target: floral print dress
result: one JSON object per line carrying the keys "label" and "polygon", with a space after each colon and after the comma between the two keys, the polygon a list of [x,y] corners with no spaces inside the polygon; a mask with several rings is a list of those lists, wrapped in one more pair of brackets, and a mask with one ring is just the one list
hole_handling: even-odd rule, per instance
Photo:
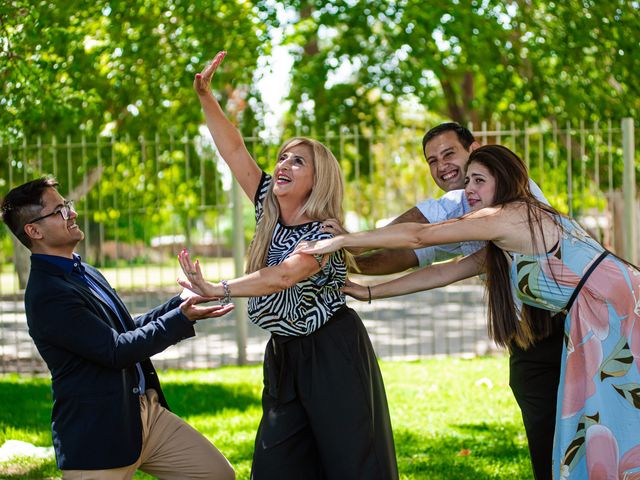
{"label": "floral print dress", "polygon": [[[565,319],[565,336],[558,398],[553,460],[553,479],[611,479],[640,480],[640,271],[609,254],[595,268],[582,287]],[[510,275],[517,295],[524,303],[555,312],[562,312],[583,275],[605,249],[594,240],[573,220],[558,216],[563,232],[559,242],[549,253],[538,255],[514,254]]]}

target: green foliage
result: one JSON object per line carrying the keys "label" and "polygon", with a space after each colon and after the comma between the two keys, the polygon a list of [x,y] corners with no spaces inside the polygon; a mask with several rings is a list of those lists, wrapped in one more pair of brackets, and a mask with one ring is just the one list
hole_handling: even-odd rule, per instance
{"label": "green foliage", "polygon": [[[103,239],[146,244],[155,236],[185,232],[188,244],[203,220],[209,226],[218,223],[228,201],[212,148],[198,143],[202,114],[191,84],[193,77],[220,48],[231,52],[216,74],[215,93],[249,140],[248,147],[262,168],[270,172],[280,143],[255,136],[265,115],[254,77],[260,57],[270,54],[273,29],[280,29],[295,58],[284,137],[303,134],[321,138],[338,157],[348,180],[347,207],[367,219],[367,227],[376,219],[396,215],[420,199],[438,194],[424,167],[419,141],[425,127],[449,119],[493,129],[537,127],[528,145],[515,133],[512,148],[530,160],[531,172],[558,209],[579,213],[602,208],[605,201],[601,192],[621,186],[620,150],[607,148],[605,118],[613,118],[616,129],[622,116],[640,116],[640,56],[636,55],[640,17],[637,0],[498,1],[494,0],[395,1],[297,0],[291,2],[220,0],[40,1],[10,0],[0,3],[0,196],[13,186],[43,173],[57,175],[65,192],[81,189],[78,205],[89,251],[99,253]],[[9,254],[8,233],[0,231],[5,259]],[[572,163],[573,190],[567,193],[569,157]],[[510,141],[493,134],[482,141]],[[580,120],[590,123],[584,140]],[[232,107],[239,99],[245,110]],[[253,220],[244,223],[249,233]],[[612,144],[620,145],[618,132]],[[566,130],[573,132],[567,144]]]}
{"label": "green foliage", "polygon": [[[381,366],[388,396],[401,480],[446,480],[531,478],[531,470],[524,432],[519,411],[508,387],[508,362],[506,357],[466,359],[446,358],[417,362],[384,362]],[[249,479],[253,444],[260,416],[261,366],[248,367],[229,367],[206,371],[178,372],[165,372],[160,375],[168,401],[175,412],[208,437],[229,459],[236,470],[238,479]],[[19,439],[43,446],[51,445],[49,426],[50,394],[47,380],[6,375],[0,377],[0,401],[5,407],[0,412],[0,444],[10,438]],[[25,459],[0,465],[3,479],[56,477],[60,476],[51,459],[44,464],[37,461]],[[152,478],[138,472],[135,479]]]}
{"label": "green foliage", "polygon": [[8,228],[2,227],[0,230],[0,265],[5,265],[5,263],[10,262],[12,257],[13,251],[13,245]]}
{"label": "green foliage", "polygon": [[640,82],[637,77],[640,59],[632,53],[638,48],[637,33],[640,28],[640,10],[636,1],[620,0],[608,2],[588,0],[506,2],[495,0],[463,2],[452,0],[434,2],[385,0],[366,2],[302,0],[294,4],[299,15],[287,40],[296,54],[290,98],[292,105],[289,121],[292,128],[307,125],[320,132],[325,125],[382,124],[410,123],[416,120],[411,110],[417,105],[441,116],[465,123],[497,120],[536,123],[544,120],[580,118],[591,121],[603,118],[637,117],[640,110]]}
{"label": "green foliage", "polygon": [[[212,149],[195,143],[202,120],[201,107],[192,88],[193,75],[202,69],[217,50],[229,49],[232,53],[216,76],[217,93],[223,106],[239,86],[252,85],[259,56],[269,52],[269,26],[277,25],[271,2],[152,0],[94,2],[65,0],[57,2],[14,0],[0,4],[0,184],[1,193],[22,182],[43,174],[53,174],[59,179],[63,192],[79,191],[78,204],[90,251],[101,248],[98,240],[147,241],[154,236],[178,231],[190,232],[196,217],[201,217],[203,207],[227,203],[217,169],[202,166],[215,158]],[[261,106],[259,94],[249,89],[248,110],[242,118],[244,128],[255,128]]]}
{"label": "green foliage", "polygon": [[216,77],[224,101],[235,85],[251,85],[258,56],[269,51],[267,26],[275,23],[272,9],[263,2],[251,3],[235,1],[196,2],[180,0],[143,0],[96,2],[79,1],[33,2],[13,0],[3,3],[0,12],[0,38],[4,48],[0,50],[0,71],[3,107],[0,111],[0,133],[31,137],[35,135],[54,132],[60,138],[76,133],[78,128],[92,135],[107,130],[118,134],[127,133],[134,138],[163,131],[195,134],[201,119],[200,107],[191,86],[193,77],[219,49],[229,49],[234,52]]}

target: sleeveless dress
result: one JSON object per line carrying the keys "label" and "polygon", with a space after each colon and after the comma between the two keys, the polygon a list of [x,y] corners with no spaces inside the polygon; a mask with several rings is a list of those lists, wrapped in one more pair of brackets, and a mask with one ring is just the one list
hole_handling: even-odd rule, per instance
{"label": "sleeveless dress", "polygon": [[[609,254],[595,268],[584,284],[565,318],[561,375],[558,395],[553,460],[553,479],[640,479],[640,271]],[[558,216],[563,231],[559,242],[549,253],[537,255],[515,254],[511,269],[511,277],[517,295],[524,303],[554,312],[562,312],[583,275],[605,249],[594,240],[573,220]]]}

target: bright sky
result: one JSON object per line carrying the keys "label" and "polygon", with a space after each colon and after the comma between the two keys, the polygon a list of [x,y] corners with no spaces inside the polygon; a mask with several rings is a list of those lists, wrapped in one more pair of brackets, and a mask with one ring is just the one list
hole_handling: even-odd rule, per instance
{"label": "bright sky", "polygon": [[[283,101],[290,89],[290,74],[293,63],[293,59],[289,52],[290,47],[281,45],[285,31],[276,28],[270,32],[273,38],[272,45],[272,56],[259,58],[259,66],[256,73],[257,87],[260,92],[267,111],[265,122],[266,130],[263,134],[279,136],[281,128],[281,119],[289,107],[289,102]],[[282,25],[291,25],[291,21],[298,15],[294,9],[287,9],[280,2],[273,4],[277,12],[278,19]]]}
{"label": "bright sky", "polygon": [[269,135],[273,134],[277,136],[280,130],[280,123],[283,116],[289,107],[289,102],[285,102],[284,99],[288,93],[290,88],[290,73],[293,63],[293,58],[288,52],[288,47],[277,45],[273,47],[272,57],[264,57],[260,59],[260,66],[258,72],[262,77],[257,83],[257,87],[261,94],[266,107],[267,113],[265,117],[266,130],[265,134]]}

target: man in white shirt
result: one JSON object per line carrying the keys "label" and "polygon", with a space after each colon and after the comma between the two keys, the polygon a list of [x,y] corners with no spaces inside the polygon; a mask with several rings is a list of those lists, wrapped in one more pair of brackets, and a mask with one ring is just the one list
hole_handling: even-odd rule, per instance
{"label": "man in white shirt", "polygon": [[[562,346],[562,327],[560,322],[554,321],[553,333],[525,351],[514,345],[510,350],[510,386],[521,409],[528,440],[531,459],[536,480],[551,479],[551,464],[557,394]],[[456,123],[451,122],[442,124],[428,131],[423,138],[423,152],[429,165],[431,175],[438,186],[448,193],[439,198],[425,200],[393,220],[392,224],[409,222],[432,223],[457,218],[470,211],[463,189],[466,165],[471,152],[480,146],[468,129]],[[458,256],[471,254],[484,247],[484,242],[463,242],[411,250],[378,250],[366,255],[357,255],[356,260],[361,273],[369,275],[380,275],[400,272],[410,268],[421,267]],[[538,186],[530,180],[531,189],[535,196],[543,202],[548,203]],[[332,221],[326,221],[326,230],[333,233],[341,233],[341,227]]]}

